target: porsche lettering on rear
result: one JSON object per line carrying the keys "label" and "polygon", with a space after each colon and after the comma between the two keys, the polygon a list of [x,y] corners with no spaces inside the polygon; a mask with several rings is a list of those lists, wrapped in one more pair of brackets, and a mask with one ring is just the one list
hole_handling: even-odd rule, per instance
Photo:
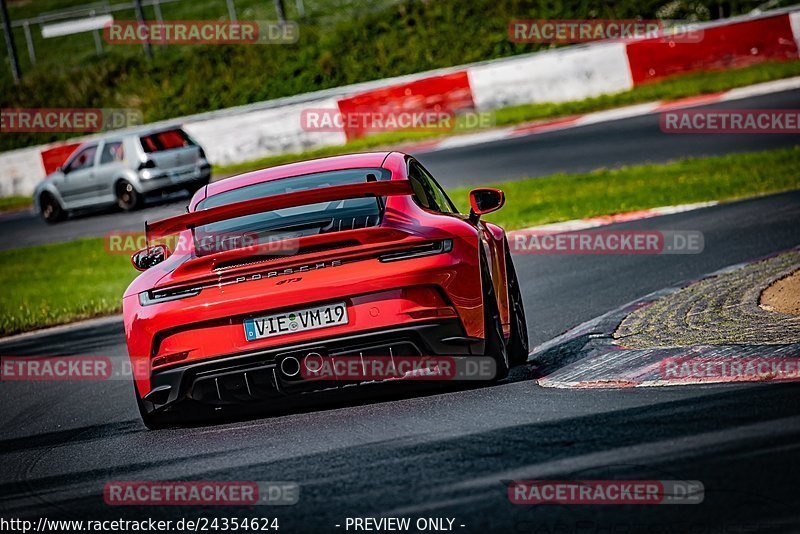
{"label": "porsche lettering on rear", "polygon": [[324,262],[279,270],[274,270],[261,273],[257,273],[252,275],[236,277],[234,281],[236,283],[275,277],[289,275],[317,270],[327,267],[339,266],[343,263],[339,260],[335,260],[330,262]]}

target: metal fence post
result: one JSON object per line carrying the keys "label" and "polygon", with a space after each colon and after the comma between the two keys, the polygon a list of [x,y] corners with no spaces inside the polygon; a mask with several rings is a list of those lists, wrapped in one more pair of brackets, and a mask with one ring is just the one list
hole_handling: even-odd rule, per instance
{"label": "metal fence post", "polygon": [[23,27],[30,61],[32,65],[35,65],[36,59],[34,44],[32,39],[32,35],[30,30],[29,21],[25,20]]}
{"label": "metal fence post", "polygon": [[[93,34],[96,50],[97,55],[103,55],[103,49],[102,40],[98,31],[99,30],[95,30],[92,32]],[[89,13],[89,17],[95,17],[97,13],[93,9]]]}
{"label": "metal fence post", "polygon": [[104,51],[103,49],[102,40],[101,38],[98,30],[95,30],[91,33],[93,33],[95,43],[96,51],[98,55],[102,55]]}
{"label": "metal fence post", "polygon": [[[135,0],[135,4],[136,18],[140,24],[145,24],[145,18],[142,6],[141,0]],[[152,59],[153,56],[150,42],[149,37],[144,40],[143,46],[148,59]]]}
{"label": "metal fence post", "polygon": [[283,0],[274,0],[274,3],[278,19],[281,22],[285,22],[286,19],[285,14],[285,10]]}
{"label": "metal fence post", "polygon": [[234,0],[226,0],[229,16],[230,21],[232,22],[236,22],[237,20],[237,15],[234,3]]}
{"label": "metal fence post", "polygon": [[0,14],[2,15],[5,39],[8,52],[13,79],[17,85],[20,81],[21,75],[16,48],[11,27],[11,22],[9,17],[5,0],[0,0]]}

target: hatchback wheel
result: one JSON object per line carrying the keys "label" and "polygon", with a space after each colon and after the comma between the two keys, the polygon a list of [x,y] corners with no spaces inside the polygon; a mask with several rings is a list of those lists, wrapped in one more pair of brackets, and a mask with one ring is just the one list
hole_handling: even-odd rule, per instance
{"label": "hatchback wheel", "polygon": [[197,191],[209,184],[209,178],[198,180],[189,184],[186,188],[190,195],[194,195]]}
{"label": "hatchback wheel", "polygon": [[43,193],[40,198],[40,215],[45,222],[49,224],[54,224],[64,219],[67,213],[62,208],[58,201],[49,193]]}
{"label": "hatchback wheel", "polygon": [[141,196],[131,184],[124,180],[122,180],[116,183],[116,193],[117,203],[120,208],[125,211],[132,211],[141,206]]}

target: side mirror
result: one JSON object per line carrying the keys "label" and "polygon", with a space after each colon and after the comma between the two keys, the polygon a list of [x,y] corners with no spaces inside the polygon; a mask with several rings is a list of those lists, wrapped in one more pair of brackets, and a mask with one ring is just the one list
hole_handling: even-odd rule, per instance
{"label": "side mirror", "polygon": [[481,215],[487,214],[495,211],[501,208],[505,202],[505,196],[502,190],[491,188],[477,188],[470,191],[469,195],[471,208],[470,218],[473,222],[477,222]]}
{"label": "side mirror", "polygon": [[166,260],[170,256],[170,251],[166,245],[155,245],[150,247],[142,249],[133,254],[131,258],[132,265],[139,271],[144,271]]}

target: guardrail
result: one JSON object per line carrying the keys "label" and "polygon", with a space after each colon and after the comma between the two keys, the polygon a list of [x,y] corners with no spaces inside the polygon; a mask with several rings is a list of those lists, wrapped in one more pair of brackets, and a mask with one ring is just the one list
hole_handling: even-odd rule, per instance
{"label": "guardrail", "polygon": [[[307,131],[302,128],[301,113],[310,108],[333,108],[346,111],[392,107],[407,110],[458,110],[468,101],[479,112],[517,104],[577,100],[626,90],[661,77],[704,69],[738,67],[769,60],[791,60],[800,58],[800,6],[696,25],[704,31],[700,43],[671,43],[661,38],[647,38],[624,41],[606,41],[557,49],[335,88],[153,123],[147,127],[181,125],[203,145],[211,163],[232,164],[267,156],[343,144],[357,134],[342,128],[337,131]],[[45,176],[41,154],[66,142],[0,153],[0,196],[30,193],[37,182]],[[71,140],[77,142],[99,137],[95,135]]]}

